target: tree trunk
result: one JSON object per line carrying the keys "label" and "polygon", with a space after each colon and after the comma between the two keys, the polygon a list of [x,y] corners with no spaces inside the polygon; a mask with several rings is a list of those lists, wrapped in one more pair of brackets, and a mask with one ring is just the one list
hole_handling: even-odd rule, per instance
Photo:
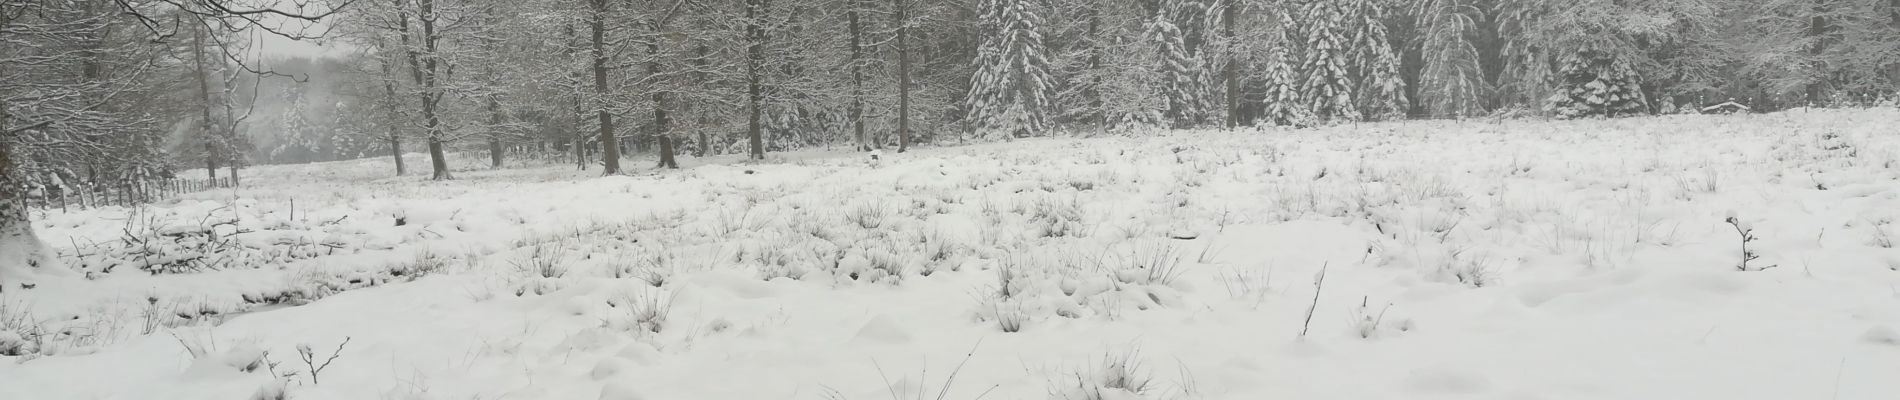
{"label": "tree trunk", "polygon": [[[570,142],[560,149],[572,152],[577,170],[587,170],[587,163],[581,145],[587,135],[581,128],[588,117],[585,110],[586,102],[581,87],[583,81],[582,72],[576,69],[571,71],[569,76],[573,89],[571,100],[572,105],[571,124],[568,130],[573,136]],[[571,40],[580,40],[573,24],[564,24],[565,37]],[[566,56],[572,57],[578,52],[574,46],[567,46]]]}
{"label": "tree trunk", "polygon": [[583,171],[587,169],[588,164],[583,147],[586,139],[588,135],[579,129],[587,118],[584,106],[585,102],[577,92],[574,104],[574,137],[568,149],[572,151],[578,169]]}
{"label": "tree trunk", "polygon": [[609,90],[607,81],[608,65],[608,58],[605,39],[605,22],[608,12],[609,0],[589,0],[593,11],[589,20],[591,32],[592,66],[595,94],[595,110],[598,126],[598,134],[601,147],[604,175],[620,174],[620,150],[607,100]]}
{"label": "tree trunk", "polygon": [[859,0],[849,0],[847,4],[846,14],[848,23],[850,54],[850,72],[852,76],[852,96],[848,111],[848,117],[851,121],[853,127],[854,137],[858,151],[868,151],[873,147],[869,139],[866,135],[863,117],[864,78],[862,71],[862,29],[859,16],[861,5]]}
{"label": "tree trunk", "polygon": [[436,180],[446,180],[451,179],[445,157],[442,157],[444,150],[443,141],[435,137],[430,137],[427,142],[427,146],[431,156],[431,165],[433,173],[431,179]]}
{"label": "tree trunk", "polygon": [[[690,106],[689,115],[696,119],[697,146],[695,150],[695,157],[706,157],[709,153],[711,144],[706,127],[711,126],[715,123],[708,118],[708,114],[703,102],[696,102],[694,106]],[[696,82],[709,82],[710,79],[705,71],[709,70],[707,61],[710,50],[707,46],[702,44],[696,47],[694,60],[695,68],[693,74]]]}
{"label": "tree trunk", "polygon": [[748,126],[749,158],[755,160],[764,160],[764,147],[762,137],[761,105],[763,98],[762,81],[766,35],[761,20],[767,0],[746,0],[747,36]]}
{"label": "tree trunk", "polygon": [[499,169],[504,166],[504,148],[499,138],[491,137],[488,142],[492,168]]}
{"label": "tree trunk", "polygon": [[203,49],[204,45],[203,30],[193,29],[193,44],[194,68],[199,94],[201,115],[200,126],[202,138],[204,142],[206,172],[209,180],[216,182],[219,157],[219,135],[213,134],[213,126],[210,87],[208,76],[209,72],[205,66]]}
{"label": "tree trunk", "polygon": [[[392,116],[388,129],[389,129],[387,138],[390,150],[395,166],[397,176],[402,176],[406,174],[406,168],[404,163],[398,124],[398,120]],[[390,96],[394,97],[393,87],[385,86],[390,89]]]}
{"label": "tree trunk", "polygon": [[[1827,20],[1823,15],[1827,11],[1824,0],[1813,0],[1811,11],[1815,14],[1810,18],[1807,35],[1812,42],[1810,46],[1811,66],[1818,68],[1826,66],[1821,60],[1826,50],[1827,42],[1825,36],[1827,29]],[[1818,106],[1825,100],[1824,87],[1827,83],[1828,75],[1825,70],[1818,70],[1816,74],[1805,88],[1806,96],[1810,107]]]}
{"label": "tree trunk", "polygon": [[[675,155],[676,151],[670,136],[669,127],[670,122],[667,108],[665,86],[660,84],[661,88],[652,94],[653,119],[652,136],[657,142],[657,149],[660,156],[656,167],[675,169],[679,168]],[[649,44],[648,48],[650,59],[647,72],[655,84],[659,84],[662,70],[659,58],[659,44],[657,40]]]}
{"label": "tree trunk", "polygon": [[499,169],[504,166],[504,151],[499,130],[505,120],[500,108],[499,100],[492,95],[489,100],[488,105],[490,116],[490,127],[491,131],[489,135],[488,145],[491,159],[491,167]]}
{"label": "tree trunk", "polygon": [[217,154],[214,143],[207,142],[205,145],[206,160],[206,166],[207,178],[214,181],[217,179],[217,173],[218,165],[216,161],[216,154]]}
{"label": "tree trunk", "polygon": [[401,176],[406,174],[406,168],[402,157],[401,142],[396,127],[392,124],[389,135],[387,139],[389,143],[391,154],[396,166],[397,176]]}
{"label": "tree trunk", "polygon": [[[432,168],[432,180],[447,180],[453,178],[448,169],[443,148],[444,133],[437,110],[441,95],[438,91],[438,71],[439,61],[436,57],[438,39],[435,28],[434,0],[419,0],[417,18],[421,23],[422,35],[416,39],[421,42],[427,55],[426,60],[415,50],[407,50],[408,60],[411,66],[412,76],[420,88],[419,98],[425,125]],[[406,12],[400,18],[399,29],[405,49],[409,48],[409,20]]]}
{"label": "tree trunk", "polygon": [[400,135],[400,113],[397,108],[398,97],[395,86],[397,77],[394,72],[394,62],[389,58],[393,55],[385,54],[380,59],[380,67],[383,80],[384,99],[387,114],[385,123],[388,129],[388,141],[397,176],[402,176],[406,174],[406,170],[402,155]]}
{"label": "tree trunk", "polygon": [[657,136],[658,148],[660,153],[659,168],[678,169],[679,166],[674,155],[676,151],[673,141],[669,136]]}
{"label": "tree trunk", "polygon": [[1239,11],[1238,0],[1225,0],[1227,4],[1223,9],[1223,35],[1227,40],[1224,52],[1226,57],[1223,76],[1226,94],[1226,124],[1228,128],[1236,128],[1241,124],[1240,117],[1240,108],[1241,100],[1238,67],[1239,61],[1234,48],[1238,42],[1236,27]]}
{"label": "tree trunk", "polygon": [[[1088,62],[1088,69],[1092,71],[1098,71],[1102,68],[1103,60],[1103,47],[1100,42],[1101,11],[1091,8],[1088,12],[1088,37],[1093,41],[1090,45],[1090,54]],[[1109,121],[1109,116],[1105,109],[1106,102],[1101,89],[1105,81],[1099,72],[1092,79],[1094,89],[1089,97],[1092,109],[1097,119],[1097,128],[1107,128]]]}
{"label": "tree trunk", "polygon": [[907,0],[893,0],[893,5],[896,22],[896,48],[898,60],[898,85],[899,99],[897,123],[897,133],[899,137],[899,144],[898,153],[903,153],[907,151],[911,140],[910,123],[911,65],[909,54],[908,36],[909,32],[908,21],[908,7]]}

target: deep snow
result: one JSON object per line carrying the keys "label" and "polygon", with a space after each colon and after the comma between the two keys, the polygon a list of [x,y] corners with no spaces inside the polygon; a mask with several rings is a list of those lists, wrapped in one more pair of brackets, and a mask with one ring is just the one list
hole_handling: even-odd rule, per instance
{"label": "deep snow", "polygon": [[[1900,233],[1900,110],[1878,109],[1558,122],[1469,120],[1371,124],[1296,131],[1189,132],[1137,138],[1047,139],[883,154],[879,163],[848,153],[806,153],[756,165],[723,159],[689,160],[689,169],[607,177],[561,165],[486,171],[473,156],[449,183],[387,176],[386,159],[252,169],[243,190],[198,193],[136,210],[114,208],[36,215],[38,234],[82,275],[43,278],[37,289],[0,293],[0,351],[11,336],[23,355],[0,357],[0,399],[247,399],[285,393],[293,399],[913,399],[977,399],[1685,399],[1892,399],[1900,383],[1900,253],[1891,243]],[[1738,271],[1741,240],[1724,218],[1732,212],[1759,235],[1750,271]],[[313,379],[299,349],[320,365],[348,338],[335,360]]]}

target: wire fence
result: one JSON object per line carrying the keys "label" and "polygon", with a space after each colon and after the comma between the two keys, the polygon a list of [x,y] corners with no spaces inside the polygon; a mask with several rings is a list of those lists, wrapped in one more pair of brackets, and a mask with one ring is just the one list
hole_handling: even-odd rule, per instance
{"label": "wire fence", "polygon": [[58,185],[28,188],[24,192],[28,195],[19,197],[20,206],[29,209],[71,211],[110,206],[129,207],[174,198],[181,194],[234,187],[237,183],[228,177],[214,179],[156,179],[140,181],[106,182]]}

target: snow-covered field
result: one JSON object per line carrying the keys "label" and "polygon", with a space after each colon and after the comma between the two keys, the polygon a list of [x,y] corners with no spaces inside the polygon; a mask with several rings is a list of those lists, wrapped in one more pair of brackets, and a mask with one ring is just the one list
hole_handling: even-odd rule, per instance
{"label": "snow-covered field", "polygon": [[689,169],[604,178],[566,166],[487,170],[468,166],[449,183],[388,177],[387,159],[250,169],[245,190],[201,193],[135,210],[113,208],[35,215],[38,232],[76,272],[0,294],[0,355],[0,399],[442,399],[1894,399],[1900,387],[1900,177],[1900,109],[1799,111],[1752,116],[1677,116],[1599,121],[1443,121],[1345,126],[1315,130],[1175,133],[1156,137],[1036,140],[888,154],[876,163],[859,154],[802,154],[762,165],[691,159]]}

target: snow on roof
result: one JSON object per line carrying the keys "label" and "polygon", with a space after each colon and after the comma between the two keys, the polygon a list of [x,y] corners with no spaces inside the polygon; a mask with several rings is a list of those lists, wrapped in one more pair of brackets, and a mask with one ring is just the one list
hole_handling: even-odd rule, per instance
{"label": "snow on roof", "polygon": [[1709,112],[1723,110],[1732,110],[1749,111],[1753,109],[1745,105],[1737,103],[1732,100],[1702,108],[1702,112]]}

